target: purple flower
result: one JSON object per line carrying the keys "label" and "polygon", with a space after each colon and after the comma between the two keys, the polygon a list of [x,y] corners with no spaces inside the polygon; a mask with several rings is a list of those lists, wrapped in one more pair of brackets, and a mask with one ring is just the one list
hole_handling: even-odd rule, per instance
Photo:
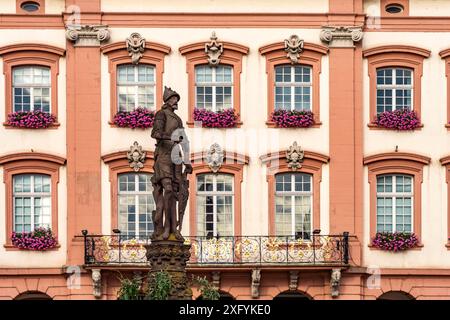
{"label": "purple flower", "polygon": [[147,109],[140,107],[132,111],[121,111],[117,113],[114,117],[114,124],[120,127],[128,127],[133,129],[136,128],[140,128],[144,129],[152,127],[154,122],[155,112]]}
{"label": "purple flower", "polygon": [[15,112],[8,115],[7,124],[8,124],[14,127],[26,128],[35,129],[42,129],[47,128],[56,122],[56,117],[52,114],[40,111],[23,111],[19,112]]}
{"label": "purple flower", "polygon": [[43,227],[37,227],[34,231],[26,233],[27,232],[19,233],[13,232],[11,238],[12,243],[16,248],[24,249],[42,251],[56,247],[58,243],[53,234],[51,230]]}
{"label": "purple flower", "polygon": [[391,129],[395,129],[403,131],[408,130],[414,130],[420,126],[420,120],[415,112],[416,111],[411,111],[407,109],[401,109],[397,110],[391,111],[386,111],[378,114],[375,120],[375,124],[380,127]]}
{"label": "purple flower", "polygon": [[193,115],[193,120],[197,122],[202,122],[202,127],[215,128],[229,128],[236,127],[238,118],[238,115],[236,114],[234,109],[226,109],[216,112],[205,109],[195,108]]}
{"label": "purple flower", "polygon": [[311,111],[281,110],[275,110],[271,115],[271,120],[275,123],[277,127],[286,128],[304,128],[311,127],[314,123],[314,116]]}
{"label": "purple flower", "polygon": [[416,247],[419,243],[419,239],[417,237],[414,233],[398,232],[390,233],[392,232],[378,232],[372,240],[372,245],[383,250],[390,251],[395,251],[393,252],[405,250]]}

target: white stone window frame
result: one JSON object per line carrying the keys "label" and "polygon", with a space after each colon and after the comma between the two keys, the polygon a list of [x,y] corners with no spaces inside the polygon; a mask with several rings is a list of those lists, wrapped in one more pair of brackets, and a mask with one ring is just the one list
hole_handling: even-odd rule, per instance
{"label": "white stone window frame", "polygon": [[[144,93],[153,95],[153,104],[147,109],[155,112],[156,106],[156,69],[154,65],[148,64],[140,64],[136,65],[130,64],[122,64],[117,66],[117,77],[116,81],[117,91],[117,111],[132,111],[127,108],[126,110],[120,110],[120,94],[121,96],[120,89],[121,87],[134,88],[134,97],[135,105],[133,111],[140,107],[139,102],[139,87],[151,87],[152,93]],[[139,81],[139,67],[151,68],[153,71],[153,81]],[[131,82],[127,81],[120,81],[120,69],[132,67],[134,71],[134,81]],[[128,104],[125,105],[128,107]]]}
{"label": "white stone window frame", "polygon": [[[411,233],[413,233],[414,227],[414,176],[409,175],[405,174],[385,174],[377,176],[377,190],[376,199],[377,203],[376,208],[376,232],[384,232],[378,229],[378,198],[381,197],[385,199],[390,197],[392,200],[392,233],[397,232],[397,207],[396,202],[397,198],[410,198],[411,200]],[[398,176],[411,178],[411,192],[397,192],[397,178]],[[392,192],[378,192],[378,177],[392,177]],[[383,225],[385,230],[386,222]],[[403,226],[405,224],[403,221]],[[386,214],[383,215],[386,217]]]}
{"label": "white stone window frame", "polygon": [[[234,83],[233,72],[234,74],[233,66],[221,64],[215,67],[208,66],[203,64],[196,66],[194,71],[195,75],[195,108],[206,109],[206,105],[202,108],[198,106],[198,97],[197,88],[200,87],[206,88],[207,87],[212,87],[212,104],[211,111],[216,112],[221,110],[234,109]],[[218,109],[217,104],[217,87],[230,87],[231,96],[230,97],[230,107],[223,107],[223,109]],[[208,82],[201,82],[197,81],[197,72],[199,68],[209,68],[211,71],[211,77],[212,81]],[[230,82],[220,82],[216,81],[217,75],[217,69],[221,67],[229,69],[231,78]],[[225,105],[225,101],[222,101],[222,104]],[[222,95],[226,96],[224,93]]]}
{"label": "white stone window frame", "polygon": [[[308,239],[303,239],[307,241],[312,240],[313,226],[314,221],[313,200],[314,193],[313,178],[313,174],[304,173],[298,172],[300,173],[280,173],[276,175],[289,175],[291,179],[291,191],[276,191],[276,178],[275,181],[275,202],[277,196],[283,197],[290,196],[291,198],[291,236],[296,236],[296,231],[295,218],[296,214],[295,207],[295,197],[297,196],[310,197],[309,205],[310,203],[310,230],[303,230],[304,233],[308,231],[310,238]],[[309,177],[309,182],[311,187],[309,191],[295,191],[295,178],[296,174],[300,174]],[[277,213],[276,207],[274,211],[275,217]],[[303,229],[304,227],[304,223],[302,223]],[[276,206],[276,202],[274,205]],[[275,219],[276,224],[276,217]]]}
{"label": "white stone window frame", "polygon": [[[52,222],[52,187],[51,176],[44,174],[29,174],[18,174],[13,176],[13,230],[16,231],[16,224],[17,213],[16,202],[16,198],[30,198],[30,233],[38,227],[43,226],[47,228],[51,228]],[[41,198],[41,208],[44,209],[43,201],[44,197],[49,199],[49,205],[47,206],[49,210],[49,214],[47,215],[49,220],[48,224],[43,223],[43,225],[36,221],[35,208],[35,199]],[[26,177],[26,176],[30,177],[30,192],[24,192],[16,191],[16,179],[20,177]],[[43,178],[47,178],[49,182],[49,188],[50,188],[48,192],[35,192],[35,178],[40,175]],[[43,211],[41,210],[38,220],[41,220],[43,217]],[[22,227],[25,227],[25,223],[26,222],[22,221]],[[22,216],[24,220],[25,216],[23,211]],[[24,204],[21,208],[25,208]],[[24,229],[21,231],[25,232]]]}
{"label": "white stone window frame", "polygon": [[[51,68],[46,66],[34,65],[25,65],[21,66],[16,66],[12,68],[12,100],[13,98],[12,108],[13,112],[27,112],[23,110],[23,100],[22,101],[22,110],[16,110],[16,99],[15,88],[26,88],[30,89],[30,112],[35,110],[35,89],[48,89],[49,93],[47,97],[48,98],[49,110],[48,112],[41,110],[40,111],[48,113],[52,113],[52,79]],[[35,74],[34,70],[38,69],[47,71],[48,75],[49,83],[36,83],[32,80],[31,83],[16,83],[16,72],[19,70],[29,69],[30,67],[32,70],[33,74],[32,76],[34,81]],[[23,96],[22,94],[22,100]]]}
{"label": "white stone window frame", "polygon": [[[235,216],[234,218],[235,213],[234,206],[235,202],[234,177],[233,175],[224,173],[225,174],[211,174],[205,173],[207,174],[199,174],[197,177],[197,183],[198,181],[198,177],[203,176],[212,176],[213,180],[213,191],[199,191],[197,186],[196,198],[198,199],[198,196],[204,196],[202,197],[213,196],[213,237],[217,237],[218,232],[218,228],[217,215],[218,215],[217,208],[217,196],[231,196],[232,201],[231,202],[231,210],[232,208],[231,217],[232,217],[231,222],[231,226],[232,234],[222,237],[227,237],[234,236],[234,222]],[[232,180],[231,185],[231,191],[217,191],[217,177],[221,175],[231,177]],[[204,236],[208,236],[208,233],[206,229],[206,209],[205,212],[204,223],[205,225],[202,231],[202,233],[204,229]],[[198,206],[198,202],[196,205]]]}
{"label": "white stone window frame", "polygon": [[[396,102],[397,94],[397,90],[410,90],[411,94],[410,98],[411,104],[408,110],[414,110],[414,70],[404,67],[384,67],[376,69],[376,110],[377,114],[381,114],[378,111],[379,104],[378,103],[378,90],[392,90],[392,111],[396,110],[400,110],[403,108],[397,108],[397,100]],[[378,72],[383,70],[392,70],[392,84],[378,84]],[[411,84],[406,85],[402,84],[397,84],[397,71],[401,70],[404,71],[409,71],[410,73]],[[383,104],[383,111],[386,111],[386,106],[387,105]]]}
{"label": "white stone window frame", "polygon": [[[276,91],[279,87],[283,88],[289,87],[291,90],[290,96],[291,98],[289,111],[297,110],[295,108],[296,99],[295,101],[295,87],[310,88],[309,95],[310,99],[309,104],[309,109],[301,109],[301,111],[312,111],[313,101],[313,70],[312,66],[302,64],[291,66],[293,65],[281,64],[274,67],[274,101],[274,110],[286,110],[283,108],[277,108],[277,95]],[[295,82],[295,67],[308,68],[309,72],[310,82]],[[276,80],[277,72],[277,68],[284,68],[286,67],[290,67],[290,72],[291,82],[279,82]]]}

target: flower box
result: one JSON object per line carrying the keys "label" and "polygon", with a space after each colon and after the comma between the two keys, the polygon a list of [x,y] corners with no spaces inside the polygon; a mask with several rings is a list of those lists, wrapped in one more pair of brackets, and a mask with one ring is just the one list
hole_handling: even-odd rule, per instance
{"label": "flower box", "polygon": [[52,114],[40,111],[27,111],[23,112],[15,112],[8,115],[7,124],[13,127],[35,129],[44,129],[49,127],[56,122],[56,117]]}
{"label": "flower box", "polygon": [[414,233],[396,232],[392,233],[388,232],[378,232],[372,240],[372,246],[378,248],[382,250],[395,252],[410,249],[419,246],[419,240]]}
{"label": "flower box", "polygon": [[238,120],[238,116],[234,109],[226,109],[216,112],[204,109],[198,108],[194,109],[193,118],[194,122],[201,122],[202,127],[213,128],[232,128],[237,126]]}
{"label": "flower box", "polygon": [[44,251],[55,247],[58,245],[57,241],[53,235],[51,229],[40,227],[31,232],[25,233],[19,233],[13,232],[11,237],[11,241],[14,246],[20,249],[32,250],[39,251]]}
{"label": "flower box", "polygon": [[139,128],[145,129],[150,128],[153,126],[155,116],[155,112],[147,109],[140,107],[132,111],[121,111],[117,113],[114,117],[113,123],[119,127],[126,127],[134,129]]}
{"label": "flower box", "polygon": [[399,109],[401,110],[387,111],[383,112],[377,115],[375,120],[375,124],[379,127],[383,127],[383,128],[400,130],[402,131],[413,130],[421,126],[420,120],[415,112],[410,110],[404,109]]}
{"label": "flower box", "polygon": [[274,122],[277,127],[284,128],[306,128],[311,127],[314,123],[314,115],[311,111],[281,110],[275,110],[271,115],[271,121]]}

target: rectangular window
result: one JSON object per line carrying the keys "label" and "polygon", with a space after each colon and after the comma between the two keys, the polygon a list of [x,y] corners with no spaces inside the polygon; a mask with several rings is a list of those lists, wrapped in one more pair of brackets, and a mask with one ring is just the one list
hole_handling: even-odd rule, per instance
{"label": "rectangular window", "polygon": [[405,175],[383,175],[377,177],[377,232],[412,232],[413,224],[412,218],[413,214],[413,177]]}
{"label": "rectangular window", "polygon": [[296,173],[294,174],[288,173],[276,175],[275,186],[275,234],[278,236],[297,236],[303,239],[310,239],[312,228],[312,198],[313,194],[312,185],[312,176],[308,174]]}
{"label": "rectangular window", "polygon": [[13,176],[13,197],[14,219],[14,232],[30,232],[39,227],[51,228],[51,177],[47,175],[35,174],[22,174]]}
{"label": "rectangular window", "polygon": [[27,66],[25,67],[17,67],[13,68],[13,89],[13,100],[14,112],[39,111],[50,113],[51,109],[50,97],[51,85],[50,68],[33,66]]}
{"label": "rectangular window", "polygon": [[413,90],[413,73],[411,70],[399,68],[385,68],[381,69],[377,69],[377,114],[381,113],[385,111],[390,111],[404,109],[412,110],[413,108],[412,102]]}
{"label": "rectangular window", "polygon": [[127,173],[119,175],[118,184],[118,208],[119,212],[118,227],[126,238],[144,238],[150,236],[153,232],[152,212],[155,208],[155,205],[152,193],[154,191],[150,180],[151,176],[150,174],[143,174]]}
{"label": "rectangular window", "polygon": [[275,67],[275,110],[286,110],[307,111],[311,111],[312,99],[312,68],[307,66],[294,66],[284,65]]}
{"label": "rectangular window", "polygon": [[195,79],[196,101],[196,108],[205,109],[212,111],[218,111],[233,108],[233,81],[232,76],[233,72],[233,68],[228,66],[223,66],[211,67],[204,65],[195,67]]}
{"label": "rectangular window", "polygon": [[153,66],[145,65],[123,65],[118,66],[117,79],[118,105],[119,111],[132,111],[139,107],[151,110],[155,110],[155,69]]}
{"label": "rectangular window", "polygon": [[198,236],[233,236],[233,211],[234,205],[233,176],[224,174],[212,175],[214,174],[203,174],[197,176],[197,228]]}

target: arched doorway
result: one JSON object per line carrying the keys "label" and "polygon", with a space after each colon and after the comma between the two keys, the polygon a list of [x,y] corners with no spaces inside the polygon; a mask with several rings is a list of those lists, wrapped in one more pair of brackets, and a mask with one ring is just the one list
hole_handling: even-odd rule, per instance
{"label": "arched doorway", "polygon": [[381,295],[376,299],[379,300],[415,300],[415,298],[411,295],[405,292],[401,291],[390,291]]}
{"label": "arched doorway", "polygon": [[303,292],[299,291],[285,291],[283,292],[282,292],[273,298],[273,300],[313,300],[313,298],[307,294]]}
{"label": "arched doorway", "polygon": [[[219,299],[220,300],[235,300],[235,298],[230,294],[224,291],[219,291],[220,296]],[[197,300],[203,300],[203,298],[201,294],[200,296],[195,299]]]}
{"label": "arched doorway", "polygon": [[22,293],[15,297],[14,300],[52,300],[52,298],[46,294],[38,291],[29,291]]}

